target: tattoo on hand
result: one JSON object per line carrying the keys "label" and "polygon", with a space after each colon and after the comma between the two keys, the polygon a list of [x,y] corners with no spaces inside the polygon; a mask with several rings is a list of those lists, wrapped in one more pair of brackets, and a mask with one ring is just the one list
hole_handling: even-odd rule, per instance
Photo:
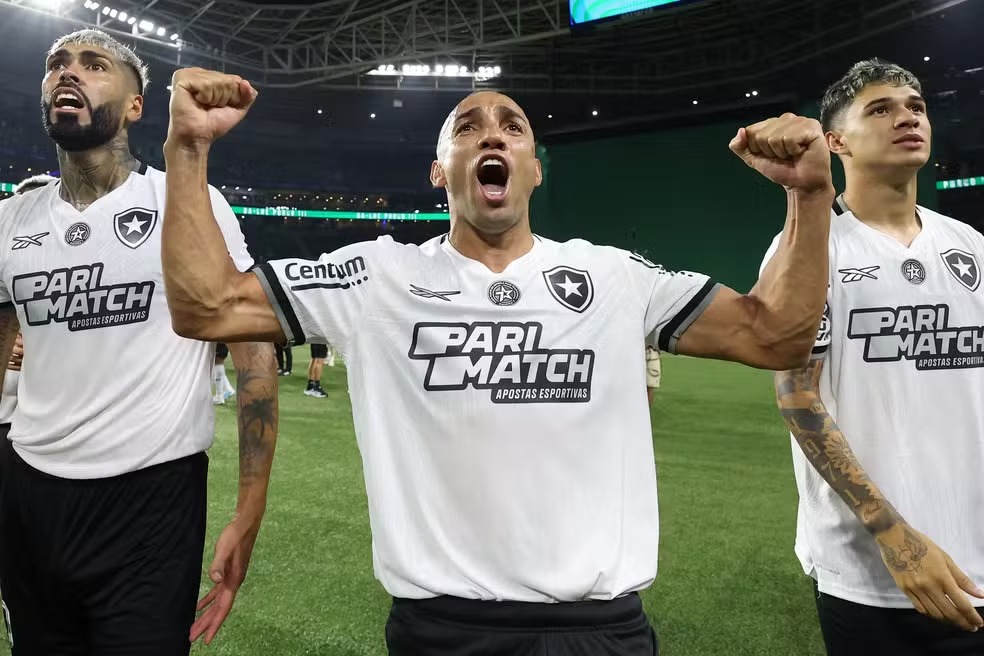
{"label": "tattoo on hand", "polygon": [[915,532],[906,526],[904,530],[904,542],[903,547],[898,549],[888,545],[882,545],[881,550],[885,561],[889,567],[899,573],[910,572],[920,572],[922,561],[928,553],[928,548]]}
{"label": "tattoo on hand", "polygon": [[804,369],[777,373],[776,378],[777,401],[783,418],[807,457],[820,474],[861,520],[870,533],[877,534],[892,527],[901,519],[893,507],[881,496],[852,451],[846,439],[816,394],[823,361],[816,361]]}

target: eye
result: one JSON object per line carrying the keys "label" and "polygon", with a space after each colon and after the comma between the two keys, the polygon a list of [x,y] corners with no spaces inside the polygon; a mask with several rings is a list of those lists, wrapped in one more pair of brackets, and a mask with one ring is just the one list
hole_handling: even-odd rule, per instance
{"label": "eye", "polygon": [[522,133],[522,128],[516,123],[511,123],[507,126],[507,130],[510,130],[518,133]]}
{"label": "eye", "polygon": [[57,70],[61,68],[63,68],[63,66],[62,62],[55,60],[57,61],[52,61],[48,66],[48,70],[50,71]]}
{"label": "eye", "polygon": [[459,127],[457,132],[460,133],[474,129],[471,123],[465,123]]}
{"label": "eye", "polygon": [[104,65],[99,63],[93,63],[87,67],[91,70],[101,71],[105,71],[106,69]]}
{"label": "eye", "polygon": [[885,107],[876,107],[872,112],[873,115],[884,115],[888,113],[888,109]]}
{"label": "eye", "polygon": [[910,110],[914,112],[915,113],[924,113],[926,108],[921,105],[918,104],[910,106]]}

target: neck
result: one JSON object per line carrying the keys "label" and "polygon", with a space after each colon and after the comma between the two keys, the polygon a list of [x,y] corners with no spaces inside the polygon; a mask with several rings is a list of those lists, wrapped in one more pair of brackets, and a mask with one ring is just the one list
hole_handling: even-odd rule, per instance
{"label": "neck", "polygon": [[88,151],[68,152],[58,147],[58,157],[60,168],[62,198],[80,210],[122,185],[132,171],[138,170],[139,165],[130,152],[125,131],[103,146]]}
{"label": "neck", "polygon": [[918,229],[920,225],[916,212],[917,192],[917,178],[915,174],[907,174],[895,180],[872,174],[868,171],[848,171],[846,188],[844,194],[844,201],[859,220],[874,227],[881,227],[895,229]]}
{"label": "neck", "polygon": [[500,273],[512,262],[530,251],[533,246],[533,236],[529,226],[528,218],[523,219],[514,226],[499,234],[486,234],[479,231],[466,220],[452,218],[449,240],[452,246],[464,256],[482,263],[493,272]]}

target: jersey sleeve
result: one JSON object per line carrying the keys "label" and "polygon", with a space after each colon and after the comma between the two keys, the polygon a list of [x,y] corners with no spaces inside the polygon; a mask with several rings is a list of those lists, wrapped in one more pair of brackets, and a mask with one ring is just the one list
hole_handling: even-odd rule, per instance
{"label": "jersey sleeve", "polygon": [[210,186],[209,191],[213,214],[225,239],[228,251],[233,260],[235,265],[240,272],[244,272],[253,267],[254,261],[249,252],[237,218],[226,200],[218,190]]}
{"label": "jersey sleeve", "polygon": [[289,344],[299,345],[305,342],[330,343],[344,350],[350,336],[358,327],[376,285],[382,260],[380,240],[350,245],[321,256],[318,260],[290,259],[270,261],[258,266],[254,270],[276,313]]}
{"label": "jersey sleeve", "polygon": [[[825,358],[830,346],[831,336],[831,316],[829,304],[830,300],[829,287],[828,283],[828,292],[822,318],[820,323],[812,352],[811,359],[815,360]],[[761,276],[769,262],[775,254],[778,248],[781,237],[781,232],[773,240],[762,261],[759,271],[759,276]]]}
{"label": "jersey sleeve", "polygon": [[675,353],[678,340],[708,306],[720,286],[705,275],[686,271],[669,271],[662,266],[653,263],[640,255],[625,253],[629,281],[635,293],[645,307],[645,326],[646,342],[665,352]]}

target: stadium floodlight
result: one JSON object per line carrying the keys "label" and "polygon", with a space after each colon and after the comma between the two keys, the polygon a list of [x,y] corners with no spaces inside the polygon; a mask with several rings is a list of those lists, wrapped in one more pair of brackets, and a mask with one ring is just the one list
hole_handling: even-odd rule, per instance
{"label": "stadium floodlight", "polygon": [[696,99],[692,101],[693,106],[698,104],[698,99],[697,101]]}
{"label": "stadium floodlight", "polygon": [[444,73],[444,66],[441,64],[437,64],[435,68],[435,72],[440,75]]}
{"label": "stadium floodlight", "polygon": [[137,18],[132,16],[128,18],[127,23],[127,24],[132,26],[132,25],[136,23],[137,19]]}
{"label": "stadium floodlight", "polygon": [[145,20],[140,21],[138,26],[140,30],[147,31],[154,31],[154,25],[152,22]]}
{"label": "stadium floodlight", "polygon": [[179,39],[179,35],[177,33],[173,33],[172,35],[171,33],[170,40],[172,41],[176,41]]}
{"label": "stadium floodlight", "polygon": [[496,65],[493,69],[493,74],[497,76],[501,74],[501,67],[497,66]]}
{"label": "stadium floodlight", "polygon": [[166,28],[163,27],[159,27],[156,32],[157,35],[163,37],[166,33]]}
{"label": "stadium floodlight", "polygon": [[109,13],[111,18],[117,18],[119,12],[115,9],[112,9]]}
{"label": "stadium floodlight", "polygon": [[128,18],[128,14],[124,11],[120,11],[117,17],[119,21],[124,22],[126,22]]}
{"label": "stadium floodlight", "polygon": [[103,6],[102,10],[102,14],[105,15],[109,15],[111,11],[111,8],[107,6]]}

